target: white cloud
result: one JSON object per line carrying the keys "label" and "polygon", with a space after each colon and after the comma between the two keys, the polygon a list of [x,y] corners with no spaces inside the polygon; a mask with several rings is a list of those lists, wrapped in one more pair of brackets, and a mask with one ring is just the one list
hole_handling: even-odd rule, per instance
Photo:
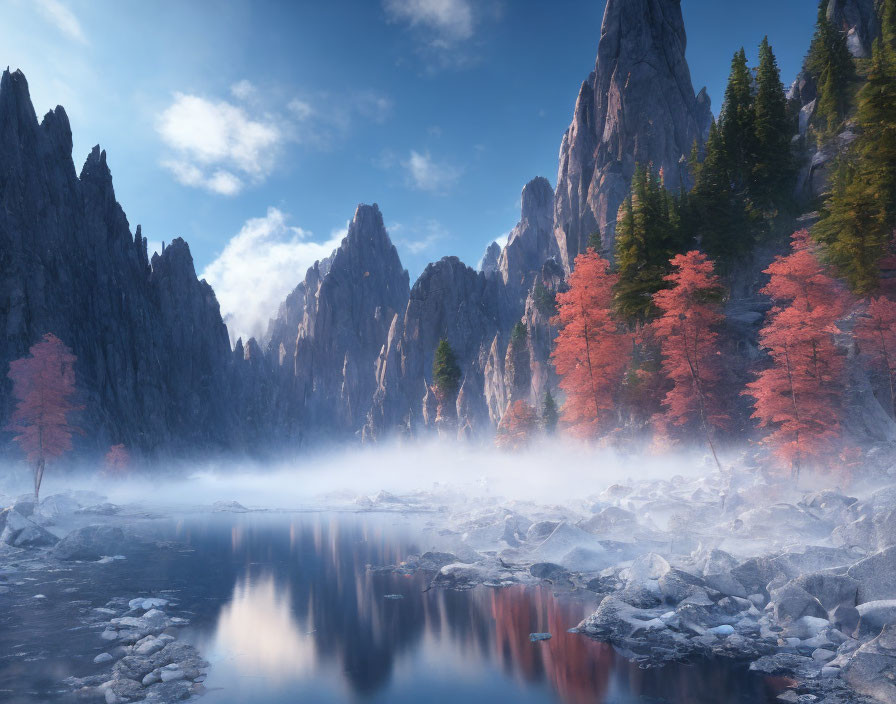
{"label": "white cloud", "polygon": [[308,119],[315,113],[309,102],[298,98],[294,98],[289,102],[287,107],[290,111],[298,120],[303,121]]}
{"label": "white cloud", "polygon": [[89,43],[77,18],[74,14],[68,7],[58,0],[36,0],[36,5],[40,13],[59,30],[70,38],[80,43],[85,45]]}
{"label": "white cloud", "polygon": [[334,230],[325,242],[311,241],[311,232],[287,224],[288,216],[276,208],[269,208],[265,216],[249,219],[201,274],[214,289],[232,339],[262,336],[269,320],[276,314],[279,305],[304,277],[307,270],[316,261],[330,255],[345,235],[345,229]]}
{"label": "white cloud", "polygon": [[265,117],[252,117],[242,108],[224,101],[212,101],[198,96],[176,93],[172,104],[162,112],[157,121],[156,128],[163,141],[176,156],[164,160],[161,164],[171,171],[177,180],[185,185],[204,188],[223,195],[234,195],[244,187],[243,177],[260,183],[273,169],[276,152],[283,140],[282,130],[272,119]]}
{"label": "white cloud", "polygon": [[422,153],[412,150],[408,160],[403,163],[408,175],[411,184],[414,188],[435,193],[443,193],[458,180],[461,174],[461,169],[448,164],[434,162],[429,153]]}
{"label": "white cloud", "polygon": [[404,22],[415,28],[425,28],[433,33],[432,42],[438,44],[446,44],[471,38],[474,30],[474,16],[469,0],[384,0],[384,8],[389,19],[394,22]]}
{"label": "white cloud", "polygon": [[256,90],[253,84],[245,78],[231,85],[230,90],[231,94],[238,100],[246,100],[255,95]]}

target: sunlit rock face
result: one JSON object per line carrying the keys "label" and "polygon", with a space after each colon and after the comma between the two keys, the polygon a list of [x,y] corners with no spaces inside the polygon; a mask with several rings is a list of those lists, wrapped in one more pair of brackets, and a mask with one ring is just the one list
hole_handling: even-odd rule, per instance
{"label": "sunlit rock face", "polygon": [[379,208],[375,204],[358,206],[345,238],[333,255],[310,268],[304,280],[285,301],[277,318],[271,322],[267,341],[268,356],[281,370],[280,378],[297,421],[308,431],[355,432],[365,423],[377,383],[374,364],[388,337],[395,314],[405,311],[409,293],[409,278],[385,229]]}
{"label": "sunlit rock face", "polygon": [[685,157],[706,130],[706,110],[697,104],[685,55],[686,39],[679,0],[609,0],[605,10],[595,69],[581,86],[571,124],[562,139],[554,209],[554,231],[562,265],[568,273],[576,255],[585,250],[590,235],[600,231],[603,250],[612,252],[616,211],[627,194],[636,163],[651,164],[664,172],[666,186],[674,190],[687,180]]}
{"label": "sunlit rock face", "polygon": [[545,261],[560,254],[553,236],[552,227],[554,192],[546,178],[536,176],[522,190],[520,220],[508,236],[508,241],[498,259],[497,268],[504,284],[507,303],[507,317],[512,320],[511,325],[520,319],[526,297]]}
{"label": "sunlit rock face", "polygon": [[177,452],[241,446],[241,429],[229,398],[231,349],[213,290],[203,281],[197,280],[189,247],[178,238],[149,262],[146,241],[138,225],[134,234],[116,198],[105,152],[95,146],[78,176],[73,162],[71,129],[63,107],[56,107],[38,123],[23,73],[6,71],[0,80],[0,331],[0,426],[7,420],[12,401],[5,370],[45,333],[53,332],[77,355],[75,370],[84,409],[77,422],[85,433],[74,438],[80,449],[105,451],[112,444],[123,443],[135,452]]}
{"label": "sunlit rock face", "polygon": [[871,55],[873,43],[880,32],[880,21],[874,0],[829,0],[827,7],[827,17],[834,25],[846,33],[848,47],[853,56],[857,58],[865,58]]}
{"label": "sunlit rock face", "polygon": [[423,400],[428,384],[432,384],[432,366],[435,350],[441,338],[447,339],[455,353],[462,372],[461,382],[471,403],[473,395],[483,398],[482,374],[488,354],[488,347],[499,325],[499,298],[501,290],[499,281],[467,266],[455,257],[446,257],[428,266],[414,285],[402,321],[393,321],[386,346],[380,355],[376,372],[378,383],[366,433],[372,437],[380,437],[402,429],[416,430],[425,425],[423,415]]}

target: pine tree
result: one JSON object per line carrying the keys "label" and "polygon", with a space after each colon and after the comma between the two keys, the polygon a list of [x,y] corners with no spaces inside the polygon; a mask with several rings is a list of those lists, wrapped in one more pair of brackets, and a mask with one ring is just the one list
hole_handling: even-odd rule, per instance
{"label": "pine tree", "polygon": [[616,235],[616,262],[618,281],[614,289],[614,307],[625,320],[642,322],[651,318],[655,313],[652,301],[653,294],[665,286],[664,277],[668,270],[668,260],[683,249],[686,236],[682,215],[684,207],[665,189],[661,174],[638,165],[632,180],[631,194],[621,205],[617,214]]}
{"label": "pine tree", "polygon": [[735,189],[728,165],[732,159],[727,152],[721,129],[717,123],[712,125],[705,149],[705,158],[698,170],[694,188],[689,201],[691,226],[698,243],[709,256],[717,261],[722,272],[727,270],[731,264],[743,258],[751,249],[755,240],[755,235],[750,207],[742,191]]}
{"label": "pine tree", "polygon": [[827,17],[828,0],[820,0],[815,33],[807,56],[806,67],[816,83],[818,93],[814,121],[823,134],[832,133],[845,117],[849,108],[851,85],[854,75],[854,66],[846,41],[845,33],[835,26]]}
{"label": "pine tree", "polygon": [[444,403],[452,403],[458,391],[461,374],[454,351],[448,341],[444,338],[439,341],[435,354],[432,371],[433,379],[440,405]]}
{"label": "pine tree", "polygon": [[776,219],[781,211],[789,210],[792,204],[791,196],[795,172],[791,153],[790,140],[792,131],[787,111],[787,102],[776,59],[766,36],[760,45],[757,78],[757,91],[754,103],[755,152],[752,157],[752,169],[750,185],[750,199],[769,221]]}
{"label": "pine tree", "polygon": [[878,39],[875,45],[866,83],[859,92],[856,119],[859,135],[848,154],[842,158],[832,180],[831,191],[821,211],[822,217],[813,230],[814,237],[826,245],[826,257],[848,281],[855,292],[861,295],[874,292],[880,284],[880,264],[892,242],[896,221],[896,48]]}
{"label": "pine tree", "polygon": [[745,189],[751,180],[750,166],[755,149],[754,103],[752,93],[752,75],[748,66],[745,52],[742,47],[732,58],[731,69],[720,118],[721,139],[724,145],[724,154],[725,164],[735,189]]}
{"label": "pine tree", "polygon": [[551,435],[555,433],[559,417],[556,403],[550,391],[546,390],[544,397],[542,407],[541,422],[546,434]]}

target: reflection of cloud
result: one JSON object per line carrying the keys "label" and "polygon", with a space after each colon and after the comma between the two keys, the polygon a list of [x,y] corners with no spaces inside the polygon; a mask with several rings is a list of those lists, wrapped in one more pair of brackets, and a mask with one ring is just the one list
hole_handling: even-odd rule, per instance
{"label": "reflection of cloud", "polygon": [[289,588],[279,589],[271,575],[253,580],[248,577],[235,584],[232,599],[220,612],[214,638],[213,649],[219,657],[225,657],[241,673],[264,677],[270,680],[283,681],[311,671],[316,667],[313,640],[301,632],[291,610]]}

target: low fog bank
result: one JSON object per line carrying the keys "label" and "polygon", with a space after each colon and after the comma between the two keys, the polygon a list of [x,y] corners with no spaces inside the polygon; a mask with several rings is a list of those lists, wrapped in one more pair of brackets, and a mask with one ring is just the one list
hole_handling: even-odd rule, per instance
{"label": "low fog bank", "polygon": [[[516,452],[437,441],[332,448],[276,460],[217,459],[204,462],[169,463],[143,467],[124,476],[109,476],[92,464],[75,471],[47,470],[41,490],[42,497],[65,491],[88,491],[103,495],[114,504],[137,504],[174,507],[206,506],[218,501],[235,501],[249,508],[294,509],[326,507],[384,491],[392,494],[437,493],[448,499],[449,495],[551,504],[565,504],[597,494],[613,484],[629,484],[643,480],[694,479],[717,471],[708,454],[695,450],[659,454],[634,454],[557,439]],[[32,491],[30,470],[23,462],[0,464],[0,493],[12,497]],[[799,489],[841,488],[836,476],[804,474],[799,483]],[[742,466],[743,452],[729,452],[722,465],[736,474],[753,473],[757,470]],[[853,494],[866,494],[876,487],[852,487]],[[787,482],[778,491],[788,491]]]}

